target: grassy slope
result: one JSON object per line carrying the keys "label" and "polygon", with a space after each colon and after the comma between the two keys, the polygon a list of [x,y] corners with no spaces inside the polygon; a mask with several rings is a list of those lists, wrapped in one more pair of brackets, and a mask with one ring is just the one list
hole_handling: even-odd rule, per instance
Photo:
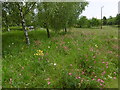
{"label": "grassy slope", "polygon": [[[78,73],[75,75],[81,75],[82,77],[81,72],[83,71],[87,71],[88,70],[84,70],[84,68],[78,65],[84,64],[81,61],[89,60],[89,65],[87,66],[94,65],[94,60],[96,60],[98,68],[101,67],[102,64],[98,64],[104,59],[105,61],[114,63],[115,64],[110,64],[109,70],[108,68],[107,74],[111,74],[108,72],[111,72],[116,71],[117,65],[116,67],[117,59],[117,55],[118,45],[117,47],[118,41],[117,43],[118,35],[117,28],[108,27],[104,27],[104,29],[103,30],[97,29],[75,29],[71,30],[68,34],[64,35],[63,34],[59,35],[53,35],[55,33],[52,33],[52,37],[49,40],[46,36],[46,32],[38,30],[29,32],[29,33],[31,44],[30,46],[26,46],[23,32],[19,31],[15,31],[3,33],[3,42],[2,40],[3,46],[3,87],[62,87],[61,81],[62,82],[63,82],[61,76],[62,78],[66,72],[67,73],[72,72]],[[44,54],[44,57],[40,56],[36,56],[33,54],[35,54],[37,50],[42,50]],[[48,80],[44,80],[47,78],[51,78],[50,79],[51,84],[49,85],[47,84]],[[100,76],[98,71],[94,71],[98,77]],[[89,71],[93,72],[90,68]],[[72,66],[69,65],[72,64]],[[107,79],[106,82],[108,82]],[[63,73],[64,70],[64,74]]]}

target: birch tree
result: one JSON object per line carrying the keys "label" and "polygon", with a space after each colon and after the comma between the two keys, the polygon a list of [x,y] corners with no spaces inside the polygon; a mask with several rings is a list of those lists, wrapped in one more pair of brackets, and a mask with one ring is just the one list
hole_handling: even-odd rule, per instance
{"label": "birch tree", "polygon": [[10,17],[11,19],[12,17],[11,22],[16,22],[21,24],[22,25],[22,29],[23,29],[26,40],[26,42],[29,46],[30,44],[30,40],[28,36],[28,33],[26,24],[25,20],[26,21],[25,19],[26,15],[30,13],[34,8],[36,3],[35,2],[4,2],[5,5],[7,5],[7,3],[10,5],[5,9],[3,10],[7,10],[7,8],[9,12],[10,11],[9,13]]}

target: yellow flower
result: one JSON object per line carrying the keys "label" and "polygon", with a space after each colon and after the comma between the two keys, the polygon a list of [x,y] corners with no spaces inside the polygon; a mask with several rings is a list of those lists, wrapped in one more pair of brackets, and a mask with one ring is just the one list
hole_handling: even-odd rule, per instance
{"label": "yellow flower", "polygon": [[44,54],[42,50],[37,50],[37,53],[33,55],[37,55],[44,56]]}

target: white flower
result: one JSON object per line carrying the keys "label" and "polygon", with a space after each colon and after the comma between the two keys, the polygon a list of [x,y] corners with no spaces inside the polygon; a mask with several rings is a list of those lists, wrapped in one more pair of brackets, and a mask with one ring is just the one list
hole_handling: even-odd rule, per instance
{"label": "white flower", "polygon": [[12,44],[14,44],[13,42]]}
{"label": "white flower", "polygon": [[95,46],[96,47],[98,47],[97,43]]}
{"label": "white flower", "polygon": [[108,76],[109,78],[113,78],[109,75]]}
{"label": "white flower", "polygon": [[56,63],[54,63],[54,66],[56,66]]}
{"label": "white flower", "polygon": [[50,48],[50,46],[47,47]]}

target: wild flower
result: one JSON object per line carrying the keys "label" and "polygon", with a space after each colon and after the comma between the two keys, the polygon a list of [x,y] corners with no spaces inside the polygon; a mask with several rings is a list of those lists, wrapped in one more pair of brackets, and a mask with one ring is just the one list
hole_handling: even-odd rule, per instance
{"label": "wild flower", "polygon": [[72,75],[72,73],[67,73],[70,75]]}
{"label": "wild flower", "polygon": [[82,77],[79,76],[77,77],[76,78],[76,79],[80,79]]}
{"label": "wild flower", "polygon": [[72,66],[72,64],[69,65]]}
{"label": "wild flower", "polygon": [[113,73],[116,74],[116,72]]}
{"label": "wild flower", "polygon": [[113,78],[109,75],[108,76],[109,78]]}
{"label": "wild flower", "polygon": [[97,79],[98,82],[102,81],[100,80],[102,79]]}
{"label": "wild flower", "polygon": [[103,82],[105,81],[101,80],[102,83],[105,83]]}
{"label": "wild flower", "polygon": [[104,63],[106,62],[101,62]]}
{"label": "wild flower", "polygon": [[12,79],[11,77],[9,83],[12,84]]}
{"label": "wild flower", "polygon": [[66,50],[68,50],[68,47],[66,46],[62,47]]}
{"label": "wild flower", "polygon": [[101,86],[102,86],[101,82],[100,85]]}
{"label": "wild flower", "polygon": [[95,46],[96,47],[98,47],[97,43]]}
{"label": "wild flower", "polygon": [[94,65],[96,62],[97,61],[94,61]]}
{"label": "wild flower", "polygon": [[24,67],[21,68],[24,69]]}
{"label": "wild flower", "polygon": [[82,72],[83,75],[85,72]]}
{"label": "wild flower", "polygon": [[50,48],[50,46],[47,47]]}
{"label": "wild flower", "polygon": [[90,51],[94,51],[94,49],[92,48],[90,48]]}
{"label": "wild flower", "polygon": [[44,56],[44,54],[42,50],[37,50],[37,53],[33,54],[37,56],[39,56],[37,55]]}
{"label": "wild flower", "polygon": [[54,63],[54,66],[56,66],[56,63]]}
{"label": "wild flower", "polygon": [[98,76],[93,76],[96,77]]}
{"label": "wild flower", "polygon": [[116,77],[113,77],[113,79],[116,79]]}
{"label": "wild flower", "polygon": [[48,85],[52,84],[50,83],[52,82],[48,81]]}
{"label": "wild flower", "polygon": [[108,68],[108,66],[105,67]]}
{"label": "wild flower", "polygon": [[103,75],[107,72],[105,71],[101,73],[103,74],[101,75]]}
{"label": "wild flower", "polygon": [[12,78],[10,78],[10,81],[12,81]]}

